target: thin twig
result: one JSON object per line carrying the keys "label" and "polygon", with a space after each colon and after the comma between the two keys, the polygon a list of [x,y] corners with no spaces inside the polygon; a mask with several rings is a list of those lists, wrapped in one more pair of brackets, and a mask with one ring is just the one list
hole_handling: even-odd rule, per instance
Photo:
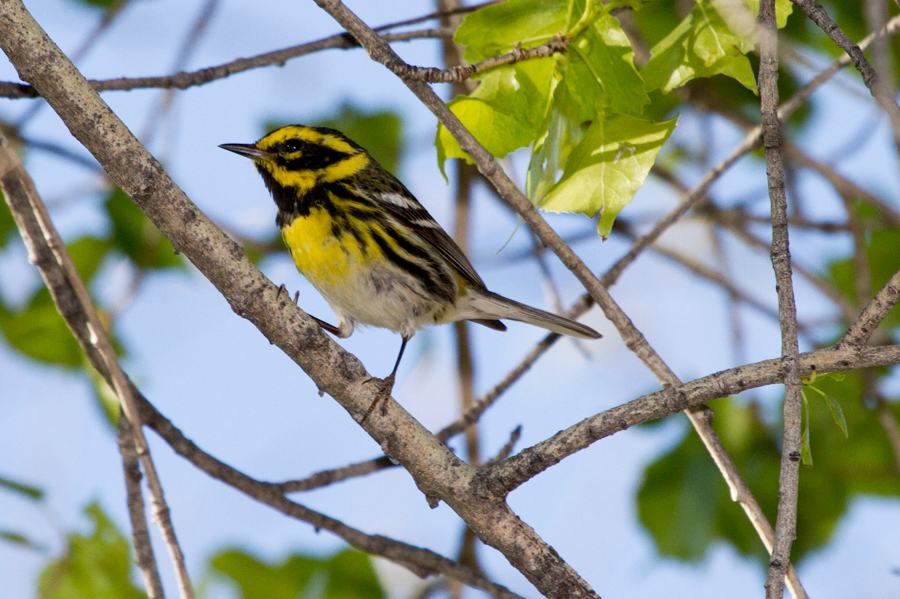
{"label": "thin twig", "polygon": [[208,475],[269,506],[292,518],[308,523],[317,529],[328,530],[361,551],[387,559],[405,567],[418,576],[443,575],[500,598],[509,599],[521,599],[520,596],[489,580],[470,569],[431,551],[379,535],[366,534],[322,513],[317,512],[284,497],[279,485],[259,481],[208,454],[190,440],[148,401],[138,394],[138,400],[143,421],[164,439],[175,452]]}
{"label": "thin twig", "polygon": [[319,488],[354,477],[363,476],[378,471],[396,466],[387,456],[379,457],[340,468],[322,471],[312,475],[305,479],[288,481],[280,483],[272,483],[272,486],[282,493],[288,493],[306,491]]}
{"label": "thin twig", "polygon": [[784,428],[779,486],[779,496],[774,541],[765,588],[767,599],[781,599],[790,558],[790,549],[796,534],[797,504],[801,450],[801,389],[798,362],[799,350],[796,323],[796,308],[793,289],[787,218],[787,205],[780,125],[778,117],[778,38],[775,13],[775,0],[761,0],[759,13],[760,35],[760,64],[758,86],[760,91],[764,149],[772,219],[772,246],[771,257],[775,273],[782,343],[782,367],[784,371]]}
{"label": "thin twig", "polygon": [[896,147],[900,150],[900,107],[890,93],[889,86],[883,84],[875,70],[865,57],[860,47],[854,43],[850,39],[831,18],[822,6],[812,0],[791,0],[800,7],[812,21],[816,23],[839,47],[845,51],[862,77],[864,83],[877,103],[889,116],[891,122]]}
{"label": "thin twig", "polygon": [[132,527],[133,542],[135,551],[135,561],[143,576],[149,599],[164,599],[165,595],[152,547],[146,520],[145,508],[141,487],[142,476],[139,465],[139,460],[133,438],[133,432],[127,418],[118,418],[117,439],[123,462],[128,509]]}
{"label": "thin twig", "polygon": [[[249,58],[241,58],[224,64],[195,71],[155,77],[129,77],[104,80],[89,80],[88,82],[95,91],[128,91],[138,89],[185,89],[206,84],[239,73],[258,68],[273,66],[283,66],[288,60],[327,49],[348,49],[359,48],[358,44],[348,34],[337,34],[320,40],[262,54]],[[453,31],[446,28],[433,28],[424,30],[391,34],[387,34],[383,37],[389,41],[409,41],[417,39],[452,37]],[[31,85],[8,82],[0,82],[0,96],[13,99],[39,97],[38,93]]]}
{"label": "thin twig", "polygon": [[550,41],[530,49],[525,49],[518,47],[504,54],[486,59],[473,65],[462,65],[442,69],[423,67],[416,67],[404,64],[398,66],[394,73],[405,80],[432,83],[448,83],[462,81],[489,69],[532,59],[545,58],[557,53],[565,52],[572,38],[566,37],[557,37]]}
{"label": "thin twig", "polygon": [[[96,357],[98,372],[106,372],[119,399],[124,413],[132,425],[133,441],[146,475],[154,515],[172,559],[182,598],[193,599],[194,594],[171,521],[161,485],[152,460],[130,387],[88,293],[31,180],[12,148],[8,139],[0,131],[0,183],[17,225],[28,248],[31,261],[37,265],[56,304],[86,355]],[[60,289],[71,289],[71,297],[62,297]]]}

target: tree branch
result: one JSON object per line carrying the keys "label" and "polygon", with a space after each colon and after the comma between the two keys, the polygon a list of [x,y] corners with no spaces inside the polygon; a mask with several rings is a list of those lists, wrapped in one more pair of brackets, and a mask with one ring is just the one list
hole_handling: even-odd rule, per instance
{"label": "tree branch", "polygon": [[[37,266],[59,310],[85,354],[94,358],[98,372],[105,373],[120,402],[124,413],[132,425],[132,437],[135,448],[146,473],[154,515],[172,559],[182,598],[193,599],[194,595],[181,550],[176,537],[162,488],[145,439],[133,395],[103,326],[84,285],[64,244],[58,234],[31,180],[5,136],[0,131],[0,185],[29,253],[30,261]],[[153,587],[152,577],[147,579],[148,589]]]}
{"label": "tree branch", "polygon": [[881,82],[875,70],[865,57],[860,47],[854,43],[850,39],[831,18],[822,6],[813,0],[790,0],[801,8],[813,22],[821,28],[839,47],[845,51],[856,68],[862,76],[864,83],[877,103],[888,115],[890,119],[896,147],[900,150],[900,107],[890,93],[888,87]]}
{"label": "tree branch", "polygon": [[[357,359],[334,343],[311,318],[278,292],[278,288],[265,278],[239,248],[187,198],[42,30],[19,0],[0,0],[0,44],[23,80],[31,83],[63,120],[72,133],[95,156],[114,182],[133,200],[169,240],[221,291],[237,314],[251,321],[261,332],[307,372],[323,392],[330,394],[359,422],[380,393]],[[481,495],[470,484],[476,471],[457,458],[395,401],[387,401],[385,410],[376,410],[362,426],[388,454],[405,466],[432,505],[443,499],[487,543],[498,548],[545,594],[556,597],[596,597],[592,590],[528,525],[521,521],[502,499]]]}
{"label": "tree branch", "polygon": [[[504,495],[536,475],[601,439],[641,423],[665,417],[712,400],[771,384],[783,384],[784,374],[780,364],[782,359],[778,358],[733,368],[646,395],[588,418],[490,468],[480,470],[478,476],[481,482],[489,486],[495,495]],[[801,376],[809,375],[814,369],[818,374],[900,364],[900,344],[875,347],[831,347],[799,355],[798,371]]]}
{"label": "tree branch", "polygon": [[[152,77],[128,77],[103,80],[89,80],[88,82],[95,91],[128,91],[138,89],[184,89],[205,84],[253,69],[271,66],[283,66],[288,60],[327,49],[347,49],[358,48],[359,44],[350,36],[345,33],[335,35],[316,41],[262,54],[249,58],[241,58],[228,63],[191,72],[182,72],[171,75]],[[440,27],[417,31],[392,34],[385,34],[384,38],[389,41],[408,41],[416,39],[449,37],[453,35],[453,31],[447,28]],[[0,82],[0,97],[15,99],[40,97],[40,93],[31,85],[8,82]]]}
{"label": "tree branch", "polygon": [[135,561],[143,576],[149,599],[164,599],[165,595],[152,547],[145,515],[145,509],[141,487],[141,474],[138,457],[133,438],[133,432],[127,418],[119,418],[117,432],[117,441],[123,462],[128,510],[132,528],[133,541],[135,552]]}
{"label": "tree branch", "polygon": [[801,383],[798,368],[799,350],[796,323],[796,309],[792,280],[781,135],[778,113],[778,42],[774,0],[761,0],[759,13],[760,35],[760,58],[759,83],[766,168],[772,217],[772,243],[771,258],[775,273],[782,341],[782,355],[781,366],[784,372],[785,397],[784,402],[784,428],[779,486],[779,497],[774,541],[766,584],[766,599],[779,599],[783,596],[784,578],[789,564],[791,546],[796,534],[797,504],[801,450]]}

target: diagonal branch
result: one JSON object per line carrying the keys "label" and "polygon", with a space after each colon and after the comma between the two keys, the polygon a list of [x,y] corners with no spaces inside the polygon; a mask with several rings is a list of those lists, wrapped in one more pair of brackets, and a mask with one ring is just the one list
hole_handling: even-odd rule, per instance
{"label": "diagonal branch", "polygon": [[[194,594],[184,561],[184,556],[178,543],[158,476],[152,460],[131,389],[88,293],[31,180],[5,136],[0,131],[0,186],[29,252],[30,259],[38,268],[58,308],[85,354],[94,358],[98,372],[105,373],[120,402],[122,409],[132,426],[132,442],[146,474],[154,515],[172,559],[182,598],[193,599]],[[145,571],[148,590],[155,587],[153,572]]]}
{"label": "diagonal branch", "polygon": [[[492,467],[481,471],[478,476],[498,494],[515,487],[601,439],[641,423],[665,417],[715,399],[768,385],[784,383],[784,375],[780,357],[733,368],[646,395],[588,418]],[[900,363],[900,344],[875,347],[832,347],[798,355],[798,372],[805,377],[814,371],[818,373],[848,371]]]}
{"label": "diagonal branch", "polygon": [[[322,331],[318,324],[289,300],[254,266],[244,253],[189,200],[28,13],[20,0],[0,0],[0,45],[24,81],[30,82],[63,120],[74,136],[92,153],[114,182],[132,199],[170,241],[219,289],[237,314],[251,321],[272,343],[279,347],[359,422],[380,392],[356,358],[342,349]],[[485,542],[497,548],[545,594],[554,597],[593,597],[597,596],[568,564],[507,506],[503,498],[482,495],[471,483],[476,471],[455,456],[396,402],[388,401],[362,425],[378,444],[411,474],[431,505],[444,500]]]}
{"label": "diagonal branch", "polygon": [[[527,223],[544,244],[552,250],[585,287],[592,299],[615,325],[628,348],[639,357],[666,387],[679,384],[679,380],[608,293],[604,286],[583,262],[546,222],[506,175],[493,158],[440,99],[428,85],[419,82],[404,80],[408,88],[426,105],[453,136],[460,146],[472,159],[484,177],[489,180],[498,193]],[[762,512],[729,456],[723,450],[722,446],[703,411],[709,408],[694,408],[686,413],[732,490],[732,497],[750,498],[742,506],[753,519],[764,519]],[[316,0],[317,4],[324,9],[361,43],[370,56],[401,77],[406,65],[381,38],[338,0]]]}
{"label": "diagonal branch", "polygon": [[863,81],[877,103],[889,115],[896,147],[900,150],[900,107],[889,91],[889,86],[884,85],[875,70],[865,57],[859,45],[855,44],[840,28],[828,14],[822,6],[813,0],[791,0],[795,4],[800,6],[810,19],[818,25],[839,47],[845,51],[862,77]]}

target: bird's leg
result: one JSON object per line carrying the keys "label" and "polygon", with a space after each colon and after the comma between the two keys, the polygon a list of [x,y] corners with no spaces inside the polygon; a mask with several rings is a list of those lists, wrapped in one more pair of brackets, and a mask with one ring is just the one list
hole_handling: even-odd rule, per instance
{"label": "bird's leg", "polygon": [[403,336],[400,350],[392,371],[385,379],[377,379],[373,377],[366,382],[375,381],[381,382],[381,388],[378,394],[371,404],[366,413],[360,422],[360,424],[364,423],[380,402],[382,405],[382,415],[385,415],[387,408],[387,400],[390,396],[395,380],[397,370],[406,346],[410,337]]}
{"label": "bird's leg", "polygon": [[[338,337],[345,337],[348,335],[342,335],[339,328],[324,321],[312,315],[308,315],[324,330]],[[279,288],[276,296],[276,300],[280,299],[281,295],[285,294],[290,301],[290,295],[283,283]],[[293,300],[294,305],[298,305],[299,293],[299,289],[295,294]]]}
{"label": "bird's leg", "polygon": [[314,316],[310,315],[309,316],[314,319],[321,328],[330,333],[336,336],[341,337],[339,328],[324,321]]}

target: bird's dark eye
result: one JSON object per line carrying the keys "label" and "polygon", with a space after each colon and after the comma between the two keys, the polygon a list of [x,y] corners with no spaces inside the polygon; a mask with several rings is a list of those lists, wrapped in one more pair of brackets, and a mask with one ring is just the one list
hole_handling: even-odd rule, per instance
{"label": "bird's dark eye", "polygon": [[303,142],[294,139],[290,139],[284,142],[284,151],[287,153],[291,153],[301,151],[303,148]]}

